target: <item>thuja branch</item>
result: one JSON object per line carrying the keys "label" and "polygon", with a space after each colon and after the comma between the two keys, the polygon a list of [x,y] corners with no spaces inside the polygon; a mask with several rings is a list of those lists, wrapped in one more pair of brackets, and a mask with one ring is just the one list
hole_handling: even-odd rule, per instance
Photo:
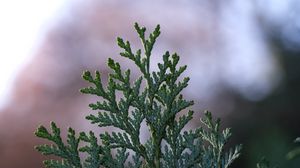
{"label": "thuja branch", "polygon": [[[99,136],[90,131],[89,133],[81,132],[77,135],[74,130],[70,128],[66,143],[64,143],[60,134],[60,129],[53,123],[51,123],[52,134],[43,126],[40,126],[35,133],[38,137],[46,139],[53,143],[51,145],[40,145],[35,148],[45,155],[53,155],[58,156],[62,160],[50,160],[44,162],[46,167],[61,168],[69,167],[80,168],[93,168],[104,167],[111,168],[115,167],[172,168],[187,168],[191,167],[200,168],[228,168],[235,159],[239,157],[241,148],[239,145],[226,152],[224,148],[231,135],[230,129],[220,130],[220,120],[215,120],[212,116],[210,112],[205,112],[204,117],[201,121],[204,127],[184,131],[185,126],[193,119],[194,112],[188,109],[195,103],[185,99],[181,93],[188,85],[189,77],[180,78],[188,66],[179,66],[180,57],[177,53],[171,54],[167,50],[162,57],[162,62],[157,64],[159,70],[150,72],[150,64],[154,45],[160,34],[160,25],[156,26],[153,32],[146,36],[146,27],[141,27],[136,22],[134,27],[141,41],[143,48],[133,51],[129,41],[125,41],[118,36],[117,43],[122,50],[120,55],[134,62],[141,74],[133,81],[130,69],[124,70],[119,63],[109,57],[108,66],[111,70],[107,84],[104,84],[101,79],[101,74],[98,70],[93,74],[87,70],[83,74],[83,79],[91,84],[92,86],[81,89],[81,93],[99,96],[99,100],[88,105],[91,109],[97,111],[96,114],[90,114],[85,118],[93,124],[97,124],[100,127],[106,127],[110,126],[121,129],[120,131],[102,132]],[[151,135],[144,144],[141,142],[140,135],[141,125],[144,120]],[[86,153],[86,157],[82,158],[79,157],[81,152]],[[116,92],[121,93],[121,97],[117,96]],[[178,113],[183,113],[179,118]]]}

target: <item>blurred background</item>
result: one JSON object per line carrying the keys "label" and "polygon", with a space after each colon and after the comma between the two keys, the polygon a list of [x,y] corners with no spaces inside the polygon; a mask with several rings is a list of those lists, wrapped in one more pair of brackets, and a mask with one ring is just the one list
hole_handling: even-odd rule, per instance
{"label": "blurred background", "polygon": [[[116,59],[125,67],[134,65],[118,55],[120,51],[116,44],[116,37],[120,36],[131,41],[135,49],[141,47],[133,26],[135,21],[151,30],[160,23],[162,33],[158,40],[153,53],[152,69],[156,68],[156,63],[161,61],[162,54],[167,50],[178,53],[181,57],[181,64],[188,64],[188,71],[183,75],[191,77],[190,85],[184,92],[187,99],[195,100],[194,110],[200,114],[205,110],[211,110],[215,116],[222,118],[223,126],[232,128],[233,136],[230,145],[243,143],[243,149],[241,157],[232,167],[253,168],[263,155],[279,167],[297,168],[300,164],[300,159],[286,160],[285,154],[297,145],[292,142],[300,133],[300,5],[299,0],[254,0],[250,1],[234,0],[223,1],[219,0],[162,1],[114,0],[107,1],[101,0],[56,0],[48,1],[33,0],[21,1],[13,0],[9,1],[0,1],[0,155],[0,167],[6,168],[35,167],[42,167],[42,160],[47,159],[33,149],[34,145],[46,143],[32,135],[39,124],[49,125],[49,121],[56,121],[65,133],[69,125],[79,131],[98,129],[83,118],[92,111],[88,107],[89,102],[95,101],[94,97],[80,94],[77,90],[88,85],[80,79],[83,70],[99,70],[106,76],[109,71],[106,66],[106,62],[109,57]],[[199,120],[195,120],[194,125],[199,124]],[[137,70],[132,75],[138,75]]]}

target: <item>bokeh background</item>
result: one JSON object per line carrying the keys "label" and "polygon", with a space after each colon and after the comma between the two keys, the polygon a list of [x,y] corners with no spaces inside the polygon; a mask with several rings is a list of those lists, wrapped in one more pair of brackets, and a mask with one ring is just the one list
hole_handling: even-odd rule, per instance
{"label": "bokeh background", "polygon": [[[222,118],[223,126],[232,128],[233,136],[230,145],[243,143],[243,151],[240,159],[234,163],[233,167],[253,168],[263,155],[279,167],[297,168],[300,164],[300,159],[286,160],[286,153],[297,145],[292,142],[300,133],[300,0],[254,0],[250,1],[234,0],[192,0],[188,1],[170,0],[163,1],[155,0],[150,1],[126,0],[121,1],[113,0],[108,1],[100,0],[54,0],[50,1],[30,0],[24,1],[13,0],[9,1],[0,1],[0,155],[0,168],[42,167],[42,160],[47,159],[33,149],[34,145],[46,143],[32,135],[39,124],[49,125],[49,121],[56,121],[65,134],[68,126],[81,130],[97,130],[97,127],[90,125],[83,117],[91,112],[87,105],[96,98],[80,94],[77,90],[88,85],[80,79],[83,70],[99,70],[106,76],[109,71],[106,66],[106,61],[110,56],[126,66],[134,65],[118,55],[120,51],[116,44],[116,37],[120,36],[131,41],[135,49],[141,47],[132,23],[137,22],[147,27],[150,32],[157,24],[161,25],[162,33],[158,40],[153,53],[152,69],[156,68],[156,63],[160,61],[163,53],[167,50],[178,53],[181,57],[181,64],[188,64],[188,70],[184,75],[191,77],[190,85],[185,91],[186,98],[195,100],[194,110],[201,116],[203,110],[211,110],[214,115]],[[195,120],[194,125],[199,124],[199,120]],[[137,71],[132,75],[138,75]]]}

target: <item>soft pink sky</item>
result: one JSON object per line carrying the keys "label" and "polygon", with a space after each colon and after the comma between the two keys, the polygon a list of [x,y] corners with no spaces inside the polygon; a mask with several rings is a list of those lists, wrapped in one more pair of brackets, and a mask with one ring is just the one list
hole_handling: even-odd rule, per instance
{"label": "soft pink sky", "polygon": [[28,0],[24,1],[20,0],[0,0],[0,59],[1,57],[0,66],[0,106],[1,108],[8,98],[10,86],[17,73],[30,59],[43,36],[51,26],[55,22],[64,15],[66,9],[70,1],[54,0],[47,1],[45,0]]}
{"label": "soft pink sky", "polygon": [[[222,26],[221,32],[224,33],[225,42],[235,42],[229,45],[224,51],[225,56],[222,59],[230,59],[228,67],[221,78],[230,85],[236,89],[247,98],[255,100],[260,99],[267,95],[276,85],[276,79],[272,79],[272,75],[280,73],[272,57],[270,51],[262,36],[259,28],[254,19],[255,17],[254,13],[258,10],[268,19],[279,24],[284,22],[284,18],[289,14],[289,5],[295,3],[295,0],[270,0],[252,1],[256,3],[245,1],[233,0],[224,6],[221,12],[220,22]],[[9,87],[18,71],[28,62],[35,51],[46,32],[57,23],[69,15],[70,10],[74,4],[82,3],[89,3],[90,1],[77,0],[73,1],[69,0],[52,0],[48,1],[44,0],[28,0],[24,1],[20,0],[0,0],[0,69],[0,109],[9,97]],[[201,87],[205,92],[210,87],[214,80],[214,76],[204,76],[205,74],[198,73],[196,74],[191,74],[191,78],[197,80],[208,79]],[[143,8],[145,14],[151,14],[151,11],[147,11],[147,6],[153,4],[145,1],[145,3],[135,3]],[[205,63],[205,60],[192,60],[188,68],[199,67],[199,62]],[[186,12],[182,13],[190,17],[190,22],[194,19],[192,14]],[[220,75],[213,72],[214,67],[212,67],[212,75]],[[182,3],[179,7],[183,6],[189,3]],[[197,47],[194,52],[198,52]],[[253,68],[253,64],[258,66]],[[190,5],[191,9],[194,6]]]}

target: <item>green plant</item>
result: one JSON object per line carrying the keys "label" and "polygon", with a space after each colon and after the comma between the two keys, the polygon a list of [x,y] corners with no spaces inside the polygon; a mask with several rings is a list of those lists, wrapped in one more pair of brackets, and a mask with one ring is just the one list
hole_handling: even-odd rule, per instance
{"label": "green plant", "polygon": [[[289,159],[290,160],[296,158],[300,156],[300,147],[297,147],[295,148],[289,152],[288,153],[286,156],[288,160]],[[296,143],[300,143],[300,137],[296,138],[294,142]]]}
{"label": "green plant", "polygon": [[271,166],[270,162],[264,157],[263,156],[259,162],[258,162],[256,166],[258,167],[256,168],[279,168],[276,166]]}
{"label": "green plant", "polygon": [[[220,130],[220,120],[213,118],[210,112],[206,111],[203,118],[200,120],[204,126],[191,130],[185,131],[184,127],[192,120],[194,112],[190,110],[180,115],[178,114],[193,105],[193,101],[189,101],[184,99],[181,91],[188,86],[189,77],[187,77],[180,81],[179,77],[186,70],[187,66],[178,67],[179,57],[176,53],[171,55],[168,51],[163,55],[163,62],[158,64],[158,71],[150,72],[150,62],[151,52],[155,42],[160,33],[160,26],[158,25],[148,38],[145,37],[146,27],[141,27],[136,23],[134,26],[141,40],[144,49],[143,54],[141,48],[134,53],[128,41],[124,42],[122,38],[117,38],[117,43],[123,50],[120,55],[133,61],[141,72],[141,76],[136,79],[133,83],[129,69],[124,72],[121,68],[120,64],[112,59],[108,59],[108,65],[112,72],[109,76],[107,87],[105,88],[101,80],[101,75],[97,70],[93,76],[89,71],[84,72],[83,78],[94,86],[81,89],[81,93],[96,95],[102,100],[89,105],[92,110],[100,111],[96,114],[91,114],[86,117],[92,124],[96,124],[100,127],[112,126],[120,129],[120,131],[108,133],[108,132],[101,133],[99,137],[91,131],[88,133],[80,132],[78,136],[72,128],[69,128],[66,143],[64,143],[60,134],[60,130],[53,121],[51,124],[51,133],[42,125],[36,130],[35,135],[50,141],[53,145],[40,145],[35,148],[44,155],[54,155],[60,157],[62,160],[50,160],[44,161],[45,167],[58,168],[67,168],[132,167],[157,168],[161,167],[166,168],[186,168],[190,167],[207,168],[228,168],[231,164],[240,154],[241,146],[238,145],[228,151],[224,149],[225,145],[228,141],[231,135],[230,129]],[[142,121],[145,121],[150,133],[149,139],[143,144],[140,139],[140,132]],[[116,92],[122,93],[121,99],[116,96]],[[86,157],[79,157],[81,152],[86,153]]]}

